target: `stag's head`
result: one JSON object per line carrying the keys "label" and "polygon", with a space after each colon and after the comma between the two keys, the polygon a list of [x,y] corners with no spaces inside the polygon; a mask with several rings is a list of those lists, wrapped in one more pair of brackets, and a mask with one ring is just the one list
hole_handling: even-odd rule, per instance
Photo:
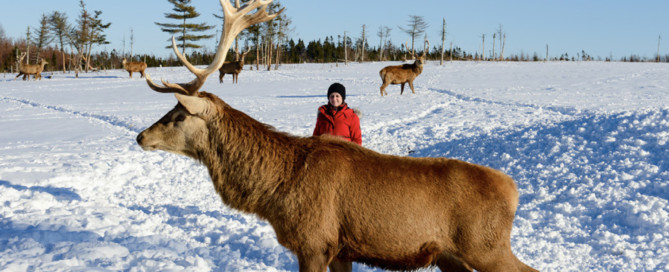
{"label": "stag's head", "polygon": [[429,41],[426,39],[425,41],[423,54],[419,56],[416,55],[412,52],[411,51],[412,56],[415,60],[415,64],[421,66],[424,64],[425,60],[426,52],[429,51]]}
{"label": "stag's head", "polygon": [[243,63],[244,63],[245,58],[248,53],[249,53],[251,49],[249,48],[244,52],[242,53],[239,59],[240,62]]}
{"label": "stag's head", "polygon": [[215,118],[225,103],[214,95],[204,92],[198,92],[208,77],[223,65],[226,55],[236,36],[243,30],[252,25],[270,20],[277,16],[282,10],[274,14],[268,14],[266,8],[273,0],[254,0],[245,5],[240,7],[239,0],[236,0],[236,7],[232,6],[229,0],[219,0],[224,12],[224,29],[213,62],[204,69],[199,69],[193,66],[178,49],[174,37],[172,38],[174,52],[187,69],[195,75],[195,79],[187,83],[169,83],[162,80],[162,87],[153,82],[149,74],[145,75],[149,87],[155,91],[163,93],[174,93],[178,101],[177,105],[157,122],[139,134],[137,138],[138,144],[145,150],[162,150],[191,157],[198,159],[197,150],[202,150],[203,145],[207,143],[208,134],[207,123]]}

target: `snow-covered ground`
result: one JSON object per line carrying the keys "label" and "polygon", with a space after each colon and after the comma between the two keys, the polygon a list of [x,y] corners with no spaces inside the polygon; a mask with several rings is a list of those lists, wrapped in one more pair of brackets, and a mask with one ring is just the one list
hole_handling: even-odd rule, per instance
{"label": "snow-covered ground", "polygon": [[[511,240],[513,250],[520,259],[541,271],[669,271],[669,64],[584,62],[540,63],[499,63],[451,62],[442,66],[430,61],[415,82],[416,94],[407,89],[400,97],[399,86],[390,86],[388,97],[379,96],[379,69],[392,63],[283,65],[278,71],[243,71],[236,86],[228,75],[222,85],[212,76],[202,89],[216,94],[234,107],[267,124],[295,135],[310,136],[315,123],[317,107],[326,102],[326,88],[335,81],[347,86],[347,104],[362,111],[363,146],[379,152],[407,156],[452,157],[500,169],[516,179],[521,197]],[[153,92],[137,74],[130,80],[126,73],[118,70],[84,74],[77,80],[70,74],[54,74],[52,79],[25,82],[13,80],[14,75],[0,73],[0,271],[296,271],[297,259],[277,243],[273,230],[266,222],[223,206],[203,166],[185,157],[159,152],[143,152],[134,141],[138,133],[161,117],[177,103],[172,95]],[[153,78],[185,83],[194,77],[182,67],[147,69]],[[362,265],[354,265],[355,271],[378,271]]]}

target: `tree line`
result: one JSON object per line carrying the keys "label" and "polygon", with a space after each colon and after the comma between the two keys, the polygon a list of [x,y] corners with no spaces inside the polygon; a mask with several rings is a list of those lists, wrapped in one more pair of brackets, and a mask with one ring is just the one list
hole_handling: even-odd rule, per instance
{"label": "tree line", "polygon": [[[237,37],[235,44],[228,56],[228,60],[237,60],[241,50],[253,52],[246,56],[246,62],[258,69],[277,69],[280,63],[318,63],[380,61],[397,61],[411,59],[414,52],[424,50],[419,45],[428,25],[421,16],[411,15],[406,27],[398,27],[410,38],[403,44],[395,44],[389,39],[392,28],[382,25],[377,32],[380,41],[378,45],[368,44],[369,31],[363,24],[360,34],[352,36],[347,32],[313,41],[295,40],[289,36],[293,30],[291,19],[283,12],[277,17],[271,21],[249,27]],[[168,66],[180,66],[181,62],[172,55],[166,58],[149,55],[132,54],[133,38],[132,29],[130,39],[130,53],[125,53],[125,36],[122,51],[94,51],[95,46],[110,44],[104,32],[111,24],[102,21],[102,11],[89,11],[83,0],[79,0],[80,10],[73,24],[69,22],[66,14],[56,11],[50,14],[43,14],[36,28],[27,27],[25,38],[12,39],[5,36],[4,31],[0,25],[0,69],[5,72],[17,71],[18,58],[23,52],[27,53],[26,63],[36,63],[40,57],[49,62],[46,71],[74,71],[77,76],[80,71],[120,68],[123,58],[145,61],[149,67]],[[613,61],[612,57],[596,59],[583,51],[571,56],[565,52],[558,57],[548,58],[548,44],[545,55],[520,53],[504,55],[506,36],[501,24],[492,35],[492,47],[486,51],[486,34],[482,35],[481,47],[473,53],[465,51],[451,42],[447,49],[445,42],[446,34],[446,21],[444,18],[441,36],[441,44],[432,46],[425,55],[426,60],[445,60],[512,61],[581,61],[598,60]],[[200,15],[191,4],[191,0],[166,0],[173,5],[173,13],[166,13],[165,17],[173,22],[155,22],[164,32],[174,35],[178,45],[190,61],[196,65],[210,63],[215,53],[196,43],[201,40],[215,38],[219,35],[199,34],[218,27],[204,23],[192,23]],[[660,56],[658,50],[658,57],[650,59],[634,55],[621,58],[620,61],[638,62],[643,61],[658,61],[669,62],[669,55]],[[274,13],[283,8],[277,0],[268,7],[270,13]],[[214,16],[223,20],[223,16],[214,13]],[[250,0],[242,0],[242,5]],[[166,47],[171,48],[171,41]]]}

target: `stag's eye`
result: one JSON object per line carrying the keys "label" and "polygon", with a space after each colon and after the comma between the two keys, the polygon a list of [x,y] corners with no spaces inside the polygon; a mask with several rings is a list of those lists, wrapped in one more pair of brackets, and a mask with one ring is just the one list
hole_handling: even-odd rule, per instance
{"label": "stag's eye", "polygon": [[185,120],[186,116],[184,115],[179,115],[175,118],[175,122],[181,122]]}

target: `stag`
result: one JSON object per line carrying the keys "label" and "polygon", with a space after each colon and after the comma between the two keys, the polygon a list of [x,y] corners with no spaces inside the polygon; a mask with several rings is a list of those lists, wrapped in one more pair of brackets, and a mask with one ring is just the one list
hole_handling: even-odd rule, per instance
{"label": "stag", "polygon": [[416,158],[385,155],[330,136],[300,137],[280,132],[233,108],[214,94],[199,91],[207,78],[221,66],[235,36],[248,26],[270,20],[279,14],[267,14],[266,7],[273,0],[255,0],[240,8],[234,8],[228,0],[220,0],[225,16],[225,26],[213,62],[204,69],[194,68],[179,51],[173,38],[173,49],[180,60],[197,78],[187,83],[154,83],[147,72],[146,79],[150,88],[161,93],[174,93],[178,104],[164,116],[137,136],[137,143],[146,151],[161,150],[193,158],[207,167],[215,189],[223,202],[232,208],[259,216],[271,224],[280,243],[296,255],[302,272],[351,271],[353,261],[389,269],[407,270],[436,265],[443,271],[536,271],[517,259],[510,249],[511,229],[518,201],[518,194],[514,180],[495,169],[446,158]]}
{"label": "stag", "polygon": [[425,40],[426,45],[422,55],[417,57],[412,51],[411,56],[415,59],[414,63],[392,66],[387,66],[380,71],[380,76],[383,82],[380,88],[380,92],[382,96],[387,95],[385,88],[390,84],[401,84],[401,96],[403,93],[405,84],[408,83],[413,93],[415,94],[413,82],[416,77],[422,73],[426,53],[429,48],[429,42]]}
{"label": "stag", "polygon": [[232,74],[233,78],[233,83],[237,83],[238,81],[238,77],[239,73],[243,70],[245,57],[250,51],[250,47],[248,50],[242,53],[239,60],[237,61],[225,62],[219,70],[219,79],[220,83],[223,83],[223,78],[225,74]]}
{"label": "stag", "polygon": [[147,68],[147,64],[144,62],[129,62],[124,58],[122,61],[123,69],[129,72],[129,77],[132,78],[132,73],[135,72],[139,72],[141,76],[139,77],[144,78],[145,76],[145,69]]}
{"label": "stag", "polygon": [[28,80],[30,75],[33,75],[35,80],[41,79],[41,73],[44,69],[44,67],[49,63],[42,58],[40,58],[38,64],[23,64],[23,61],[27,54],[27,53],[23,52],[19,59],[19,74],[15,77],[15,81],[19,76],[23,75],[23,80]]}

